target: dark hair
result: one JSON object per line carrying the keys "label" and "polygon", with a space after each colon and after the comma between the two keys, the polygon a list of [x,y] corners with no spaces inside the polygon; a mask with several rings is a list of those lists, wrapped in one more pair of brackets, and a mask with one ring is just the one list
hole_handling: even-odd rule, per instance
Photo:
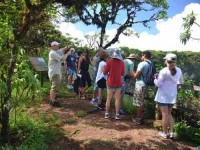
{"label": "dark hair", "polygon": [[78,57],[79,56],[84,53],[81,51],[79,51],[78,53]]}
{"label": "dark hair", "polygon": [[146,50],[147,51],[143,51],[142,54],[143,55],[147,58],[150,59],[151,57],[151,55],[150,51]]}
{"label": "dark hair", "polygon": [[107,56],[107,52],[105,51],[103,51],[100,55],[100,61],[103,61],[101,60],[105,61]]}

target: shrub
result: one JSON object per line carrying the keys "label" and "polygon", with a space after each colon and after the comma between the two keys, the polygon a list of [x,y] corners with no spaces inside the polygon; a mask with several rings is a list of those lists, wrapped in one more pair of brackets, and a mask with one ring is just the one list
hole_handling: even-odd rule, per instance
{"label": "shrub", "polygon": [[174,127],[175,131],[177,135],[177,139],[178,138],[188,141],[194,142],[194,143],[199,145],[200,143],[200,128],[194,128],[190,126],[188,126],[186,122],[179,122],[175,124]]}

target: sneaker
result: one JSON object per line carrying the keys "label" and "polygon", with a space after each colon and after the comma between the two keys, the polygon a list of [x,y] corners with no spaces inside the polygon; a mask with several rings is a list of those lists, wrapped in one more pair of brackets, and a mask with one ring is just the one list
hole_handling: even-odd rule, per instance
{"label": "sneaker", "polygon": [[132,122],[137,124],[140,125],[144,124],[144,122],[143,118],[132,118]]}
{"label": "sneaker", "polygon": [[171,132],[169,135],[169,138],[172,139],[174,138],[174,133]]}
{"label": "sneaker", "polygon": [[50,101],[50,105],[54,107],[61,107],[61,104],[59,102],[55,101],[51,102],[53,101]]}
{"label": "sneaker", "polygon": [[105,110],[105,105],[103,104],[98,104],[98,106],[97,107],[101,110]]}
{"label": "sneaker", "polygon": [[98,103],[98,99],[97,98],[93,98],[90,102],[93,104],[97,104]]}
{"label": "sneaker", "polygon": [[164,138],[167,139],[167,134],[166,134],[163,132],[159,132],[159,135]]}
{"label": "sneaker", "polygon": [[120,108],[119,111],[120,111],[120,115],[125,115],[126,114],[123,108]]}
{"label": "sneaker", "polygon": [[116,114],[115,119],[116,120],[121,120],[120,114]]}
{"label": "sneaker", "polygon": [[103,118],[108,119],[110,118],[110,114],[109,113],[105,113],[105,117]]}

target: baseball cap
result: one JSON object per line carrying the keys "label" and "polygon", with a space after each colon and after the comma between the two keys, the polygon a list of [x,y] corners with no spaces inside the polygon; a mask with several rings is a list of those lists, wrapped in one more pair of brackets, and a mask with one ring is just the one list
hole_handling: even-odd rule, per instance
{"label": "baseball cap", "polygon": [[170,61],[176,61],[177,57],[176,55],[172,53],[170,53],[166,54],[166,55],[163,59]]}
{"label": "baseball cap", "polygon": [[51,44],[51,46],[57,46],[61,43],[56,42],[58,41],[53,41]]}
{"label": "baseball cap", "polygon": [[74,48],[70,48],[70,51],[75,51],[75,49]]}

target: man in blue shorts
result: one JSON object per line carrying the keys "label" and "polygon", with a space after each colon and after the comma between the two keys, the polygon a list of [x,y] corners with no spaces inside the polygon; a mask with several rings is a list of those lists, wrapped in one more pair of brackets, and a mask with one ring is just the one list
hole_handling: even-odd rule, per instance
{"label": "man in blue shorts", "polygon": [[68,55],[66,59],[66,72],[68,76],[68,83],[67,88],[69,89],[73,89],[73,85],[72,87],[73,81],[73,76],[76,76],[76,58],[74,54],[75,53],[75,49],[73,48],[72,47],[68,53]]}

